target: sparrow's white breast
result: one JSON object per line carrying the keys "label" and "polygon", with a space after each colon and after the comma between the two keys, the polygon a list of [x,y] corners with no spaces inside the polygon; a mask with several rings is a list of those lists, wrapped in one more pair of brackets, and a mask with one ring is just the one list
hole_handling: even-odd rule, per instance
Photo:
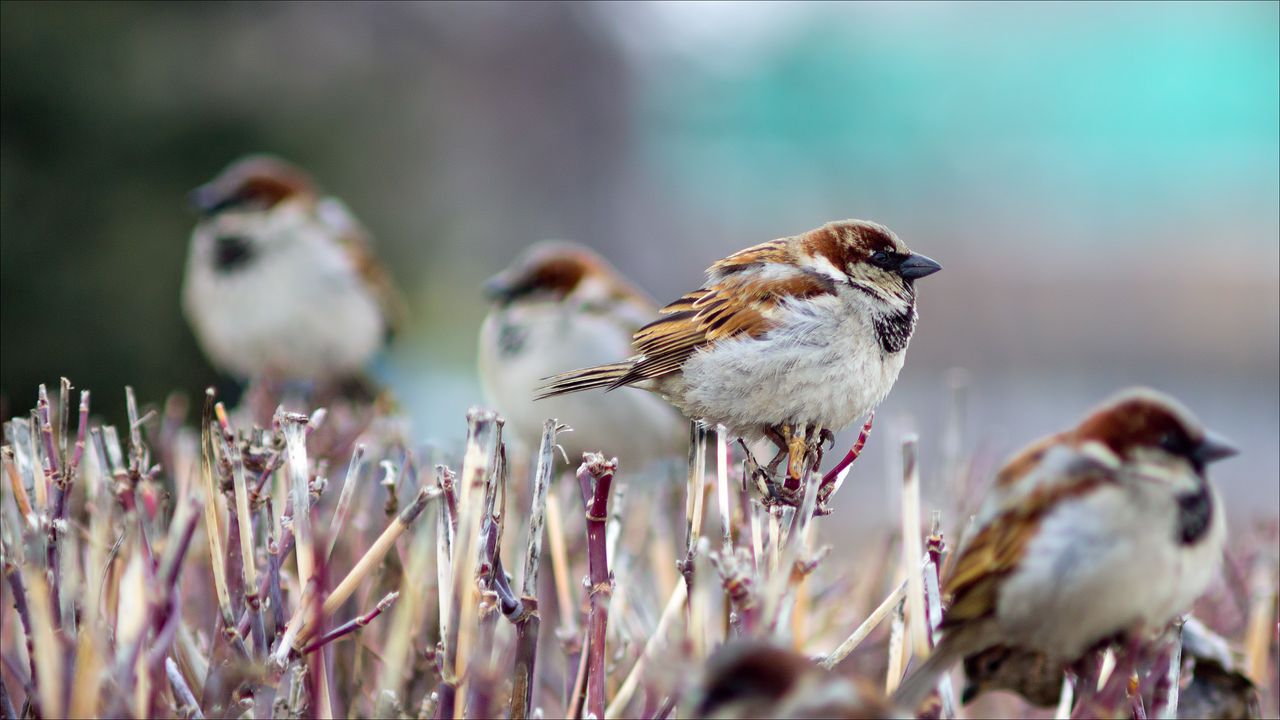
{"label": "sparrow's white breast", "polygon": [[[383,343],[384,321],[376,298],[327,227],[296,206],[286,206],[269,213],[225,213],[200,224],[193,235],[184,290],[184,308],[196,334],[212,362],[241,377],[269,373],[300,379],[318,379],[355,371],[361,367]],[[242,266],[226,271],[218,270],[213,259],[216,237],[231,234],[253,237],[253,255]]]}
{"label": "sparrow's white breast", "polygon": [[755,438],[762,427],[793,423],[806,423],[834,430],[844,428],[877,406],[891,389],[903,365],[905,352],[885,353],[877,340],[869,308],[856,291],[841,289],[840,294],[803,301],[788,301],[778,306],[782,324],[758,339],[740,337],[721,342],[696,353],[683,367],[683,376],[663,389],[691,415],[724,424],[738,434]]}
{"label": "sparrow's white breast", "polygon": [[629,330],[616,319],[599,313],[585,312],[566,304],[547,302],[520,303],[490,312],[481,329],[479,363],[485,394],[507,420],[507,426],[526,447],[537,447],[545,419],[555,417],[575,430],[558,438],[574,466],[585,450],[618,456],[622,469],[640,470],[652,460],[682,455],[687,423],[670,407],[656,396],[634,388],[621,388],[606,394],[600,391],[560,396],[534,402],[535,391],[548,377],[564,370],[611,362],[631,354]]}

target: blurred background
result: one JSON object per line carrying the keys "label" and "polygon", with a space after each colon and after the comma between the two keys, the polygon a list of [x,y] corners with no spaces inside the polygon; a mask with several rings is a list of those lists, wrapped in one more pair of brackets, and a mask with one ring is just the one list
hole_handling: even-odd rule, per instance
{"label": "blurred background", "polygon": [[[424,440],[462,437],[464,408],[481,400],[474,367],[477,330],[486,308],[477,286],[530,242],[551,237],[579,240],[601,250],[660,301],[697,286],[705,266],[735,249],[849,216],[880,220],[947,269],[920,285],[921,318],[905,370],[839,503],[883,518],[901,432],[921,432],[927,492],[940,492],[939,465],[959,446],[996,460],[1034,437],[1061,428],[1120,386],[1142,382],[1173,392],[1245,451],[1217,473],[1236,517],[1274,515],[1280,502],[1280,14],[1277,3],[1151,4],[407,4],[0,3],[0,385],[10,410],[32,405],[37,384],[64,376],[95,392],[97,410],[116,405],[127,382],[152,402],[177,389],[193,395],[216,377],[195,346],[177,301],[192,218],[184,194],[243,153],[270,150],[298,163],[354,208],[410,301],[412,321],[375,370],[396,390]],[[957,367],[968,377],[961,438],[946,432]]]}

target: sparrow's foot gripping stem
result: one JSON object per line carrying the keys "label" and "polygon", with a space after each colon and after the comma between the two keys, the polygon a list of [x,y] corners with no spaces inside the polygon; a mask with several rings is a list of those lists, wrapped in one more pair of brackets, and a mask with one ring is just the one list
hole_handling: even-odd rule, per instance
{"label": "sparrow's foot gripping stem", "polygon": [[874,411],[872,411],[864,425],[855,444],[841,461],[823,476],[818,489],[815,515],[830,515],[831,511],[827,504],[830,498],[839,487],[838,480],[841,473],[858,458],[866,443],[874,421]]}

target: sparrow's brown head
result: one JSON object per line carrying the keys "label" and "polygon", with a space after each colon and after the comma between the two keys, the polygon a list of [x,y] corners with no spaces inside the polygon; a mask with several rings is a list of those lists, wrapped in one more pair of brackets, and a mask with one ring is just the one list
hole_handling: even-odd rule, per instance
{"label": "sparrow's brown head", "polygon": [[942,266],[926,256],[912,252],[888,227],[866,220],[845,220],[828,223],[799,237],[800,255],[797,259],[800,264],[837,282],[843,282],[892,304],[910,301],[914,296],[914,281],[939,271]]}
{"label": "sparrow's brown head", "polygon": [[267,155],[251,155],[235,161],[212,180],[196,188],[190,195],[190,202],[201,214],[209,215],[229,210],[268,210],[288,199],[301,196],[314,196],[316,192],[314,183],[304,171],[276,157]]}
{"label": "sparrow's brown head", "polygon": [[551,240],[540,242],[528,248],[506,269],[490,278],[484,285],[486,295],[501,306],[524,300],[541,301],[560,301],[570,296],[597,301],[638,300],[648,303],[648,299],[617,272],[605,259],[587,247],[566,241]]}
{"label": "sparrow's brown head", "polygon": [[1186,463],[1202,474],[1206,464],[1232,456],[1238,452],[1228,441],[1209,430],[1186,408],[1172,397],[1147,388],[1134,388],[1122,392],[1099,407],[1077,426],[1074,435],[1078,442],[1094,441],[1104,445],[1123,461],[1152,462],[1164,465]]}

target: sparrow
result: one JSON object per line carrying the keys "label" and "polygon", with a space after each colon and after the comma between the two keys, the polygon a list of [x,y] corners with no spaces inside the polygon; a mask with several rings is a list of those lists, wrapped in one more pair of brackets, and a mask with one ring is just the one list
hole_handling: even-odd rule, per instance
{"label": "sparrow", "polygon": [[183,290],[183,309],[203,352],[218,369],[241,379],[269,377],[277,380],[316,381],[339,379],[357,373],[383,345],[399,317],[398,296],[373,254],[366,231],[340,200],[320,194],[313,180],[300,169],[275,157],[255,154],[236,161],[209,182],[195,189],[189,197],[200,215],[190,240]]}
{"label": "sparrow", "polygon": [[899,687],[894,699],[905,707],[916,707],[953,663],[1001,647],[1020,654],[1041,653],[1059,668],[1118,636],[1140,639],[1161,630],[1192,605],[1214,577],[1222,554],[1226,527],[1221,503],[1206,474],[1207,464],[1236,454],[1232,446],[1207,429],[1178,401],[1150,389],[1126,390],[1103,404],[1073,429],[1039,440],[1013,457],[1000,471],[942,588],[951,601],[940,627],[942,639],[927,660]]}
{"label": "sparrow", "polygon": [[634,389],[624,389],[615,400],[584,395],[559,397],[535,405],[534,392],[545,378],[565,368],[607,361],[627,352],[632,334],[657,315],[656,305],[599,255],[584,246],[562,241],[545,241],[529,247],[510,266],[487,281],[483,289],[493,304],[480,330],[478,364],[482,386],[488,400],[505,418],[507,427],[526,448],[538,448],[545,418],[553,416],[574,430],[557,436],[569,459],[580,458],[583,452],[606,452],[634,471],[645,468],[652,459],[682,456],[687,433],[685,422],[671,407],[653,395]]}
{"label": "sparrow", "polygon": [[691,419],[723,426],[749,444],[768,437],[785,453],[795,438],[816,437],[840,430],[872,410],[885,398],[899,375],[917,319],[915,281],[942,269],[937,262],[911,251],[889,228],[865,220],[846,220],[744,249],[711,265],[703,286],[660,309],[660,317],[635,332],[629,359],[562,373],[540,389],[539,398],[550,398],[594,388],[638,387],[660,395]]}
{"label": "sparrow", "polygon": [[809,658],[784,647],[762,641],[734,641],[720,648],[708,660],[695,695],[693,717],[703,719],[762,718],[885,718],[909,716],[894,709],[875,688],[854,678],[823,670]]}

